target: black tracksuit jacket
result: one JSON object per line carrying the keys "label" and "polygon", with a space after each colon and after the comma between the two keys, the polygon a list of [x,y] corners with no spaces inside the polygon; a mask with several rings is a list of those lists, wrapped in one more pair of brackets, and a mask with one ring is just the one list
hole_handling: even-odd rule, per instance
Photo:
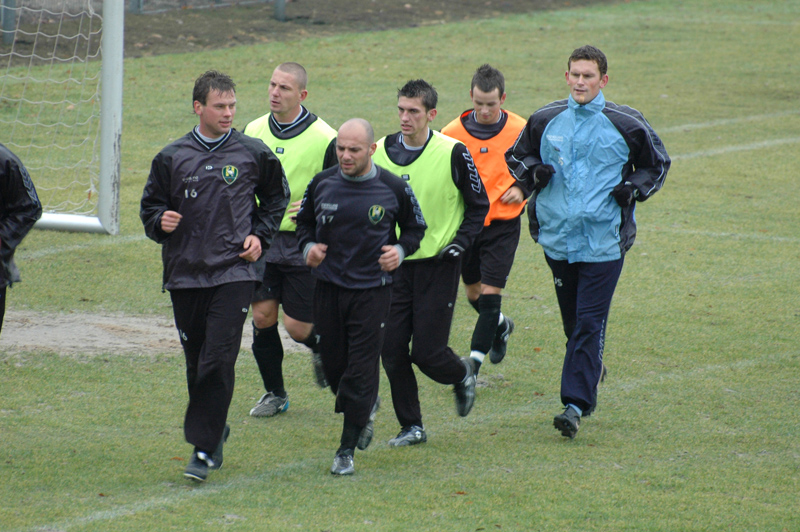
{"label": "black tracksuit jacket", "polygon": [[[280,162],[263,141],[246,136],[234,130],[213,145],[206,144],[194,130],[163,149],[153,160],[149,177],[143,192],[140,214],[147,236],[161,244],[164,267],[164,289],[206,288],[232,282],[259,280],[253,264],[239,257],[246,237],[252,233],[261,239],[263,249],[267,249],[288,204],[289,188]],[[173,210],[184,216],[173,233],[163,232],[159,223],[165,210]]]}

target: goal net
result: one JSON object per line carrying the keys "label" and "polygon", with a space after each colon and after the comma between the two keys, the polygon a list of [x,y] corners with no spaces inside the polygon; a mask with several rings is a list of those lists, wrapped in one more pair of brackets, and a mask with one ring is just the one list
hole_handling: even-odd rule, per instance
{"label": "goal net", "polygon": [[101,5],[95,0],[0,0],[2,19],[2,40],[0,50],[0,140],[22,160],[31,175],[43,205],[44,214],[36,228],[70,230],[119,234],[119,146],[121,127],[123,9],[121,0],[107,0]]}

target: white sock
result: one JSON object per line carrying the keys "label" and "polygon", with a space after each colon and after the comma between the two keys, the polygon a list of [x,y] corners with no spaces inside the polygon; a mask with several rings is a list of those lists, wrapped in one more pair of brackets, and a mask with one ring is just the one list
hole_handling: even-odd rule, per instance
{"label": "white sock", "polygon": [[482,364],[486,355],[487,354],[483,353],[476,351],[472,350],[469,357],[477,361],[478,363]]}

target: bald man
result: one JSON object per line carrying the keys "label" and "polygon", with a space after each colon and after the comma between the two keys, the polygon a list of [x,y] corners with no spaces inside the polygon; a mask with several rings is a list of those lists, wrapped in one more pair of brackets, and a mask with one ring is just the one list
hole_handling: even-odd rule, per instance
{"label": "bald man", "polygon": [[390,307],[393,273],[405,258],[417,250],[427,227],[413,192],[405,181],[372,163],[372,156],[376,148],[373,129],[367,121],[357,118],[346,121],[339,130],[336,141],[337,166],[317,174],[308,185],[297,216],[297,240],[306,262],[317,279],[314,296],[313,319],[320,338],[320,352],[326,379],[336,397],[335,412],[344,414],[342,436],[331,470],[334,475],[353,475],[355,448],[366,449],[372,439],[374,418],[378,407],[379,361],[384,339],[384,324]]}

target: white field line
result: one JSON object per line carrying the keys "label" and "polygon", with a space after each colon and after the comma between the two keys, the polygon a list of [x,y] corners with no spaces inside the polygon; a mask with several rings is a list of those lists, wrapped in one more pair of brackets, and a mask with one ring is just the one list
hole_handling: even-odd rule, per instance
{"label": "white field line", "polygon": [[655,228],[651,227],[643,229],[643,232],[652,233],[666,233],[690,235],[705,237],[715,240],[751,240],[767,242],[796,243],[800,243],[800,238],[796,237],[787,237],[770,235],[766,234],[750,233],[743,234],[739,233],[718,232],[697,230],[684,229],[665,226]]}
{"label": "white field line", "polygon": [[722,126],[736,125],[744,123],[785,117],[800,114],[800,109],[773,113],[747,116],[734,118],[726,118],[704,122],[674,126],[666,128],[660,128],[656,131],[659,135],[683,132]]}
{"label": "white field line", "polygon": [[642,18],[652,19],[656,20],[660,23],[672,23],[683,24],[706,25],[710,24],[743,25],[796,27],[798,24],[794,17],[794,13],[785,13],[786,18],[782,20],[767,20],[751,18],[747,18],[716,16],[711,19],[692,17],[672,17],[652,16],[643,16]]}
{"label": "white field line", "polygon": [[798,351],[791,351],[782,353],[772,353],[752,358],[745,358],[729,364],[712,364],[690,368],[684,371],[670,371],[651,375],[638,379],[631,379],[614,386],[624,393],[631,393],[641,389],[648,389],[654,386],[669,383],[682,382],[688,380],[705,381],[710,374],[725,374],[733,370],[748,369],[796,359]]}
{"label": "white field line", "polygon": [[207,484],[191,489],[183,489],[192,483],[187,480],[183,483],[176,479],[177,490],[175,494],[156,497],[138,502],[120,506],[112,509],[98,511],[82,517],[76,517],[52,523],[34,526],[29,528],[17,529],[17,532],[49,532],[54,531],[65,532],[71,528],[84,526],[88,524],[118,519],[160,508],[177,506],[196,497],[204,497],[218,494],[225,491],[246,489],[256,486],[261,486],[273,483],[276,477],[303,470],[310,474],[327,474],[327,462],[323,463],[318,460],[304,460],[304,461],[278,465],[270,472],[254,476],[243,476],[222,484]]}
{"label": "white field line", "polygon": [[739,145],[733,145],[712,149],[705,150],[684,154],[679,154],[671,157],[672,161],[681,161],[704,157],[709,157],[739,152],[773,148],[777,146],[800,143],[800,137],[787,137],[789,138],[775,139]]}

